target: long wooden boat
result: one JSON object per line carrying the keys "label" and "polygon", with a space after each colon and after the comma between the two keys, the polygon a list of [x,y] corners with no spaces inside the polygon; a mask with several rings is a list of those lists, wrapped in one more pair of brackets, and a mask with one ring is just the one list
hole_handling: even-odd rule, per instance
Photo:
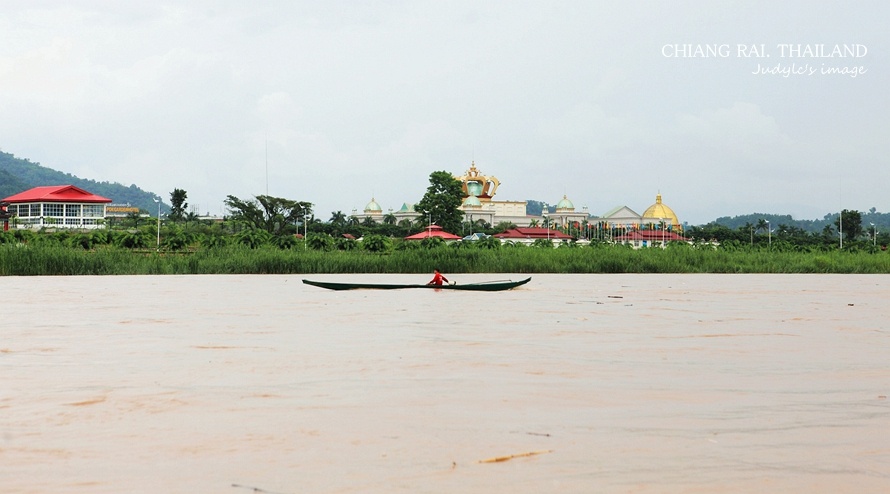
{"label": "long wooden boat", "polygon": [[433,285],[421,284],[386,284],[364,283],[345,283],[318,281],[303,279],[303,283],[310,285],[333,290],[379,289],[387,290],[396,289],[409,289],[413,288],[428,289],[457,290],[482,291],[498,291],[509,290],[527,283],[532,279],[530,277],[523,280],[516,281],[508,280],[502,280],[485,282],[462,284]]}

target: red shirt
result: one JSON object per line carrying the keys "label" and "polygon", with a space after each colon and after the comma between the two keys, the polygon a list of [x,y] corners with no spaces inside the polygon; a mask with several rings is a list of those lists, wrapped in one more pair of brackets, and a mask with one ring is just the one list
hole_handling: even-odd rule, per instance
{"label": "red shirt", "polygon": [[437,271],[434,272],[434,277],[428,284],[438,285],[442,285],[444,280],[444,282],[448,282],[447,278],[445,278],[442,274]]}

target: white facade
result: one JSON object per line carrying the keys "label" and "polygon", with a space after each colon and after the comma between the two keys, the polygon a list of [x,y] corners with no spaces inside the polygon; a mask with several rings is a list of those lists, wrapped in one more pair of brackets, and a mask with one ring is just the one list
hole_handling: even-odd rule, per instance
{"label": "white facade", "polygon": [[6,210],[15,216],[9,220],[12,226],[19,228],[38,228],[47,227],[92,229],[104,227],[104,220],[106,213],[106,205],[92,203],[35,202],[31,203],[10,204]]}

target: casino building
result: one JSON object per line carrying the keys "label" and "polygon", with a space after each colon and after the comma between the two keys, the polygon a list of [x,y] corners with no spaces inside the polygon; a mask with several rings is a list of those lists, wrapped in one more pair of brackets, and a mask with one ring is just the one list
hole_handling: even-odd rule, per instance
{"label": "casino building", "polygon": [[[554,211],[540,216],[527,215],[527,201],[495,200],[495,195],[501,183],[494,175],[483,175],[472,161],[470,168],[462,175],[453,177],[461,182],[463,195],[461,209],[469,223],[484,223],[494,226],[500,223],[511,223],[519,227],[544,225],[549,221],[553,229],[575,223],[582,226],[589,216],[586,206],[582,211],[576,211],[572,202],[565,196],[558,203]],[[361,213],[354,209],[351,216],[361,221],[370,218],[380,223],[386,216],[377,200],[373,197]],[[413,221],[420,215],[414,209],[414,203],[403,203],[399,210],[389,210],[388,214],[392,214],[398,223],[406,219]]]}
{"label": "casino building", "polygon": [[673,210],[662,202],[662,197],[659,192],[656,196],[656,202],[647,208],[641,216],[627,206],[619,206],[607,212],[600,217],[590,218],[590,223],[596,227],[602,229],[622,230],[626,231],[664,229],[671,231],[683,231],[683,226],[676,214]]}
{"label": "casino building", "polygon": [[[472,161],[470,168],[462,175],[453,176],[461,183],[463,198],[461,208],[467,221],[474,223],[482,222],[494,226],[503,223],[510,223],[522,228],[548,227],[562,230],[582,239],[596,238],[639,246],[649,246],[658,243],[648,237],[666,240],[685,240],[681,235],[683,226],[675,212],[663,202],[660,192],[656,195],[656,201],[641,214],[626,206],[618,206],[599,216],[592,216],[585,206],[579,212],[566,194],[553,208],[548,206],[541,216],[527,215],[527,201],[496,200],[495,196],[501,184],[497,177],[481,173]],[[373,198],[360,213],[353,209],[352,216],[361,221],[369,217],[376,222],[382,222],[386,216],[377,200]],[[404,203],[399,210],[388,210],[398,223],[406,219],[413,222],[419,215],[411,203]],[[642,232],[637,235],[627,236],[632,232]],[[662,232],[657,235],[648,232]]]}

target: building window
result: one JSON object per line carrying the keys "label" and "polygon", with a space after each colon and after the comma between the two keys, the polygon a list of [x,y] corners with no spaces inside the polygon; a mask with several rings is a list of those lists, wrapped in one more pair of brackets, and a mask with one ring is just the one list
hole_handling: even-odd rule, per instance
{"label": "building window", "polygon": [[83,205],[83,216],[86,217],[100,218],[104,216],[104,205]]}
{"label": "building window", "polygon": [[67,225],[74,225],[72,226],[80,225],[80,219],[78,218],[65,218],[64,224]]}
{"label": "building window", "polygon": [[64,205],[60,204],[44,204],[44,216],[53,217],[62,217],[64,214]]}
{"label": "building window", "polygon": [[81,217],[81,205],[77,204],[66,204],[65,207],[65,217]]}

